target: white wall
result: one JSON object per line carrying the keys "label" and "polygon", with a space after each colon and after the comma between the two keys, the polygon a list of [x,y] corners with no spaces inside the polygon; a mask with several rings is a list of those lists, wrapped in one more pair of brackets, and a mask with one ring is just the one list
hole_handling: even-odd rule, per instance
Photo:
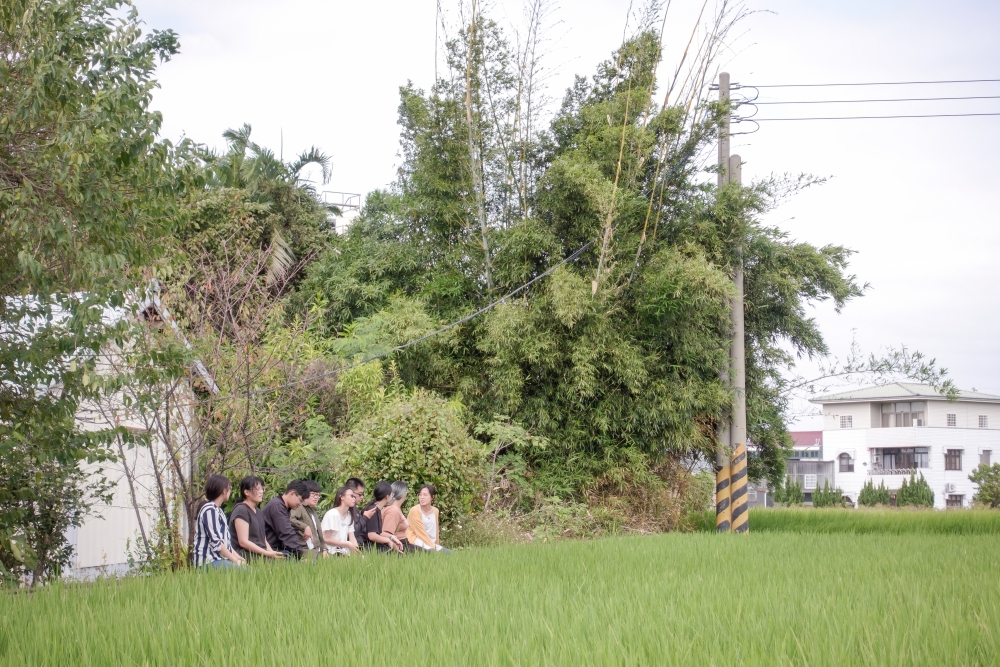
{"label": "white wall", "polygon": [[[1000,461],[1000,430],[922,427],[905,427],[903,428],[851,430],[839,429],[824,431],[824,459],[837,462],[838,456],[845,452],[851,454],[855,460],[854,473],[841,473],[837,464],[834,468],[837,486],[856,503],[862,487],[871,478],[877,487],[882,481],[888,489],[898,489],[905,477],[901,475],[869,475],[871,464],[871,449],[898,447],[929,447],[929,467],[918,471],[927,481],[935,495],[935,508],[944,509],[946,504],[945,484],[955,484],[955,493],[964,495],[967,507],[976,491],[976,486],[968,479],[969,475],[979,464],[979,454],[985,448],[993,451],[992,463]],[[962,471],[945,471],[945,453],[947,449],[963,449]]]}
{"label": "white wall", "polygon": [[928,426],[939,427],[947,427],[947,414],[956,414],[956,428],[963,428],[978,429],[978,415],[986,415],[988,419],[988,429],[1000,429],[1000,405],[996,404],[971,402],[967,401],[950,402],[942,401],[928,401]]}
{"label": "white wall", "polygon": [[[135,447],[129,451],[126,447],[124,460],[85,465],[84,469],[95,482],[102,476],[113,484],[111,502],[95,504],[81,525],[67,532],[67,537],[74,548],[74,558],[67,576],[74,578],[89,578],[103,573],[112,574],[122,573],[128,569],[128,553],[138,554],[142,546],[139,520],[150,538],[159,514],[159,496],[150,448],[146,447]],[[85,430],[100,430],[108,427],[103,412],[93,406],[81,408],[77,416],[78,426]],[[154,438],[153,446],[161,469],[161,476],[169,502],[173,479],[162,443]],[[125,470],[125,464],[133,477],[136,503],[139,507],[138,518]],[[141,430],[142,424],[122,417],[119,422],[128,429]]]}
{"label": "white wall", "polygon": [[859,402],[855,403],[847,403],[827,404],[823,405],[824,423],[824,431],[833,430],[840,430],[840,417],[847,415],[852,417],[853,429],[864,429],[871,428],[873,409],[870,402]]}

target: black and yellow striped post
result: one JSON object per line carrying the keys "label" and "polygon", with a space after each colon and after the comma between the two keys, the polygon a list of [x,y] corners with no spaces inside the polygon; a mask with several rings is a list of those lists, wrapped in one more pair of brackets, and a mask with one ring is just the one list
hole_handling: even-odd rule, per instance
{"label": "black and yellow striped post", "polygon": [[745,442],[736,444],[731,461],[730,481],[731,527],[732,532],[744,533],[749,531],[748,515],[747,458]]}
{"label": "black and yellow striped post", "polygon": [[730,465],[727,463],[718,467],[716,478],[716,528],[717,532],[731,532],[730,485]]}

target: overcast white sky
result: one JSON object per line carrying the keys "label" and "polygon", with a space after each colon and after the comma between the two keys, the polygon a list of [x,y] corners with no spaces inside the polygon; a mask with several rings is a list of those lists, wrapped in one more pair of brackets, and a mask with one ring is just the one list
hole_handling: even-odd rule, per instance
{"label": "overcast white sky", "polygon": [[[904,345],[939,359],[960,387],[1000,394],[1000,296],[997,254],[1000,250],[1000,116],[953,118],[762,123],[759,133],[734,138],[733,151],[744,157],[743,181],[774,173],[805,172],[830,177],[828,184],[802,193],[773,213],[770,220],[801,241],[844,244],[858,251],[850,268],[871,289],[839,315],[824,305],[815,309],[834,355],[845,355],[854,336],[865,351]],[[314,144],[334,156],[332,190],[365,193],[392,181],[398,160],[397,89],[408,80],[426,89],[434,73],[435,0],[388,0],[378,3],[306,0],[277,3],[257,0],[135,0],[147,25],[179,32],[182,53],[161,68],[154,106],[164,113],[163,135],[174,140],[181,135],[221,148],[221,131],[250,122],[256,141],[290,156]],[[1000,3],[981,0],[922,1],[858,0],[754,0],[748,7],[764,10],[748,19],[726,66],[735,82],[762,84],[1000,79]],[[558,100],[575,73],[590,75],[621,41],[629,0],[573,0],[555,12],[551,94]],[[761,89],[761,101],[1000,95],[1000,83],[805,89]],[[1000,112],[1000,99],[969,101],[823,105],[761,106],[758,117]],[[674,0],[666,39],[667,67],[675,62],[700,7],[700,0]],[[508,0],[494,4],[491,14],[502,22],[520,19],[521,2]],[[818,418],[803,418],[798,428],[820,427]]]}

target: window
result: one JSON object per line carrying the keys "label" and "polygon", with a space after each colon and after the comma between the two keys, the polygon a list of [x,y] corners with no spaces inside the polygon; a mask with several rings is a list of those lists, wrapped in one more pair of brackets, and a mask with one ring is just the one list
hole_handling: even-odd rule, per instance
{"label": "window", "polygon": [[854,472],[854,460],[848,453],[843,453],[838,457],[839,461],[839,472]]}
{"label": "window", "polygon": [[988,428],[988,415],[979,415],[978,420],[979,428]]}
{"label": "window", "polygon": [[946,501],[946,508],[960,508],[964,507],[964,495],[958,494],[948,494]]}
{"label": "window", "polygon": [[873,470],[879,470],[886,474],[897,474],[891,471],[900,471],[900,474],[905,474],[917,468],[929,468],[929,449],[925,447],[917,448],[894,448],[876,449],[872,451],[873,457],[872,462]]}
{"label": "window", "polygon": [[748,501],[753,502],[757,502],[757,490],[753,487],[749,487],[747,495]]}
{"label": "window", "polygon": [[948,427],[957,427],[957,414],[946,414],[947,423],[946,421]]}
{"label": "window", "polygon": [[991,465],[991,450],[983,450],[980,454],[980,464],[983,465],[987,465],[987,466]]}
{"label": "window", "polygon": [[958,449],[950,449],[946,451],[945,460],[945,470],[962,470],[962,450]]}
{"label": "window", "polygon": [[849,415],[840,416],[840,428],[853,428],[853,417]]}
{"label": "window", "polygon": [[813,474],[804,474],[803,477],[803,490],[814,491],[817,487],[817,475]]}
{"label": "window", "polygon": [[925,402],[908,402],[906,403],[889,403],[881,405],[882,419],[881,427],[886,428],[899,427],[924,426],[924,418]]}

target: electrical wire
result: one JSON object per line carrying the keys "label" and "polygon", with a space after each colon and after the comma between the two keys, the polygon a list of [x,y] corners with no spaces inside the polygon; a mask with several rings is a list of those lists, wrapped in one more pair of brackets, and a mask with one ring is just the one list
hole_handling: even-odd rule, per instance
{"label": "electrical wire", "polygon": [[[212,397],[198,402],[205,403],[217,403],[239,398],[247,398],[274,393],[286,389],[320,380],[388,356],[452,329],[485,313],[526,289],[536,282],[546,277],[562,266],[575,261],[600,239],[593,238],[571,254],[542,273],[498,299],[463,317],[434,331],[380,353],[369,356],[351,364],[329,371],[272,387],[245,392],[231,393],[221,397]],[[694,154],[697,144],[684,155],[664,177],[664,186],[674,174]]]}
{"label": "electrical wire", "polygon": [[[851,103],[872,103],[895,102],[931,101],[960,100],[1000,99],[1000,95],[994,95],[990,96],[971,96],[949,97],[902,98],[874,99],[834,100],[804,101],[756,101],[752,102],[753,105],[774,105],[797,104],[828,104]],[[744,104],[752,104],[749,101]]]}
{"label": "electrical wire", "polygon": [[485,313],[552,273],[561,266],[574,261],[598,240],[592,239],[567,257],[537,276],[498,299],[462,318],[434,331],[380,353],[372,355],[354,363],[329,371],[276,386],[247,392],[233,393],[220,397],[214,397],[201,401],[207,403],[216,403],[238,398],[246,398],[273,393],[286,389],[320,380],[385,357],[389,355],[406,349],[418,343],[456,327]]}
{"label": "electrical wire", "polygon": [[991,113],[970,113],[948,114],[927,114],[905,115],[863,116],[812,117],[780,118],[760,118],[754,119],[754,122],[798,121],[827,120],[847,120],[872,119],[924,118],[955,117],[994,116],[1000,116],[1000,112],[995,112]]}
{"label": "electrical wire", "polygon": [[1000,79],[977,79],[973,80],[957,80],[923,81],[883,82],[842,83],[802,84],[777,84],[763,85],[741,84],[741,87],[764,88],[818,87],[866,86],[895,85],[950,84],[971,83],[1000,82]]}

